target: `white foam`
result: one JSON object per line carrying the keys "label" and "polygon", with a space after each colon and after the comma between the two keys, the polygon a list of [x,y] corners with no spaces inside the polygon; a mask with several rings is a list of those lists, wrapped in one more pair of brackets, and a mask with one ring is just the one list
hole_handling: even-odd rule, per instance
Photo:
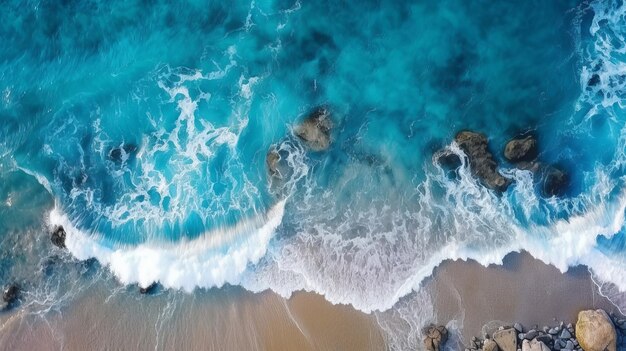
{"label": "white foam", "polygon": [[63,225],[67,234],[65,243],[69,251],[77,258],[82,260],[94,258],[108,267],[122,284],[137,283],[145,288],[154,282],[159,282],[169,288],[180,288],[190,292],[197,287],[220,287],[226,283],[238,284],[241,273],[245,271],[247,266],[256,262],[264,255],[274,232],[281,222],[284,212],[285,200],[274,205],[266,214],[239,223],[234,227],[211,231],[193,240],[174,243],[156,243],[150,242],[133,246],[106,245],[98,235],[90,235],[78,229],[57,207],[50,213],[49,220],[51,225]]}

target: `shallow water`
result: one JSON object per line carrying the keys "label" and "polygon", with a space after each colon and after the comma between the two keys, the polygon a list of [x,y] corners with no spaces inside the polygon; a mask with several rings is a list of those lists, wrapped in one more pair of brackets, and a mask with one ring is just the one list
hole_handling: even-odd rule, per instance
{"label": "shallow water", "polygon": [[[508,252],[523,250],[563,271],[580,263],[588,266],[606,294],[624,311],[626,284],[623,224],[626,205],[624,135],[625,7],[620,1],[594,2],[561,1],[469,2],[461,1],[398,3],[394,1],[336,2],[259,1],[226,4],[194,2],[174,5],[158,1],[9,2],[0,16],[0,32],[7,43],[0,52],[0,179],[0,277],[4,283],[19,281],[27,290],[21,308],[40,314],[72,302],[72,296],[110,273],[121,283],[147,286],[157,280],[165,288],[192,290],[233,284],[254,292],[270,289],[284,296],[303,289],[322,293],[329,302],[349,304],[365,312],[398,308],[398,300],[410,294],[421,296],[420,284],[443,259],[472,258],[483,264],[499,263]],[[503,195],[487,189],[472,177],[465,158],[452,177],[432,156],[440,152],[464,155],[452,140],[464,128],[485,133],[503,174],[515,181]],[[559,196],[547,196],[540,176],[516,169],[503,159],[502,151],[508,139],[528,132],[539,142],[539,161],[566,171],[570,183]],[[326,106],[332,114],[331,148],[313,153],[293,134],[296,125],[319,106]],[[266,154],[271,148],[279,150],[286,173],[282,180],[271,179],[266,170]],[[48,243],[48,228],[62,223],[67,232],[68,254]],[[433,311],[414,312],[419,324],[427,322]]]}

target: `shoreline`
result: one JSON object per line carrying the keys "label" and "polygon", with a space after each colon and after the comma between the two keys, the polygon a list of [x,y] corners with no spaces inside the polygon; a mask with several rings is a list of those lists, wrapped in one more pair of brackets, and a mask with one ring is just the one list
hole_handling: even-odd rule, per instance
{"label": "shoreline", "polygon": [[[140,295],[136,286],[123,287],[110,279],[105,279],[83,292],[60,311],[46,317],[20,316],[20,310],[1,314],[2,328],[0,343],[6,348],[50,350],[56,349],[111,348],[133,345],[137,349],[167,349],[175,346],[187,349],[226,349],[317,350],[321,349],[370,350],[391,349],[389,330],[382,327],[379,318],[389,312],[363,313],[348,305],[333,305],[317,293],[299,291],[287,300],[270,291],[255,294],[233,286],[190,294],[160,290],[152,295]],[[475,336],[482,337],[495,325],[551,325],[559,322],[574,323],[579,310],[602,308],[610,312],[618,312],[617,308],[601,295],[585,267],[574,268],[563,274],[554,267],[535,259],[527,252],[507,254],[502,265],[483,266],[475,261],[446,261],[437,267],[422,288],[432,299],[415,303],[431,302],[434,313],[432,320],[419,320],[418,316],[406,316],[402,323],[411,322],[420,328],[411,328],[413,335],[403,335],[408,340],[400,347],[423,348],[421,329],[432,322],[445,325],[455,320],[461,331],[450,330],[452,343],[466,348]],[[421,294],[413,293],[408,298],[420,298]]]}

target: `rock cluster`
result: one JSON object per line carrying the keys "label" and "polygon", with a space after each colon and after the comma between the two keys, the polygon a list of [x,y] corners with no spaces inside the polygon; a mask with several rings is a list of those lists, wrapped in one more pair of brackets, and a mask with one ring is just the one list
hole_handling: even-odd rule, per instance
{"label": "rock cluster", "polygon": [[541,328],[535,326],[527,330],[520,323],[516,323],[512,326],[502,326],[491,335],[486,335],[481,339],[474,336],[464,351],[588,351],[615,351],[619,345],[626,346],[626,320],[613,315],[609,316],[604,310],[586,310],[579,313],[576,325],[560,323],[556,326],[545,326]]}
{"label": "rock cluster", "polygon": [[448,338],[448,332],[445,326],[441,326],[429,325],[423,330],[424,338],[424,346],[427,351],[438,351],[443,350],[443,346]]}
{"label": "rock cluster", "polygon": [[12,284],[8,286],[7,286],[4,291],[2,295],[2,302],[1,309],[7,309],[11,307],[18,299],[19,297],[20,289],[18,285],[16,284]]}

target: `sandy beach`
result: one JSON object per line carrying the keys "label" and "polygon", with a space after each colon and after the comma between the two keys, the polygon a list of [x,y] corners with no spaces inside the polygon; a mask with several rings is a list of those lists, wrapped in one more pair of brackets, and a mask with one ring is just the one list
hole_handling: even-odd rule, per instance
{"label": "sandy beach", "polygon": [[[271,292],[254,294],[232,286],[193,294],[157,292],[153,295],[141,295],[132,287],[121,287],[112,282],[103,281],[91,287],[67,307],[57,312],[49,312],[45,317],[20,315],[19,311],[3,314],[0,344],[4,350],[79,350],[88,349],[109,350],[114,349],[159,350],[181,349],[194,350],[388,350],[386,333],[378,324],[375,314],[366,314],[347,306],[330,304],[320,295],[300,291],[287,300]],[[526,325],[555,323],[559,321],[574,322],[578,311],[585,308],[603,308],[609,311],[616,311],[610,302],[598,294],[587,270],[583,267],[572,269],[565,274],[534,259],[527,253],[514,253],[507,256],[504,265],[484,267],[475,262],[446,262],[436,269],[433,276],[425,282],[424,288],[431,294],[436,313],[434,322],[446,324],[454,318],[462,328],[462,338],[466,343],[473,335],[481,335],[483,326],[491,321],[520,322]]]}

